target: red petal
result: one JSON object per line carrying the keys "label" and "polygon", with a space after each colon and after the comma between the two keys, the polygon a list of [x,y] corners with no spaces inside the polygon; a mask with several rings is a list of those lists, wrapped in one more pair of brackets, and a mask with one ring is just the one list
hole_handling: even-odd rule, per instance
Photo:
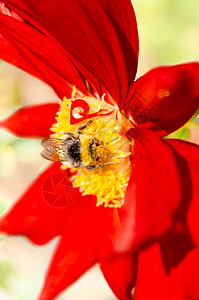
{"label": "red petal", "polygon": [[137,262],[135,257],[133,255],[127,254],[120,254],[116,255],[114,252],[113,256],[106,260],[101,262],[101,269],[104,275],[104,276],[110,287],[115,294],[118,299],[123,300],[128,300],[132,299],[132,290],[135,285],[136,275],[136,266]]}
{"label": "red petal", "polygon": [[[27,0],[23,1],[32,13],[32,17],[37,16],[38,23],[43,27],[67,50],[69,57],[86,78],[95,85],[98,80],[117,102],[121,99],[125,99],[128,85],[131,84],[135,76],[137,64],[138,41],[136,24],[134,12],[129,0],[125,0],[120,4],[113,1],[107,2],[103,0],[99,1],[95,0],[82,1],[84,0],[72,1],[66,1],[58,0],[55,5],[53,0],[43,1],[38,5],[32,1]],[[18,12],[19,14],[20,5],[21,1],[14,1],[17,3],[10,1],[6,1],[7,5],[11,2],[12,7],[19,5]]]}
{"label": "red petal", "polygon": [[163,265],[166,272],[168,274],[171,272],[172,268],[176,268],[183,260],[189,252],[193,250],[195,246],[192,241],[186,227],[181,226],[180,224],[176,224],[174,227],[167,236],[161,240],[160,244],[160,248],[162,260]]}
{"label": "red petal", "polygon": [[179,128],[188,121],[199,107],[199,87],[198,83],[199,79],[199,62],[166,67],[160,67],[152,70],[140,78],[133,84],[128,96],[125,108],[126,114],[130,113],[132,117],[140,126],[158,131],[160,135],[164,135],[174,131]]}
{"label": "red petal", "polygon": [[47,137],[53,133],[49,130],[55,122],[56,113],[59,109],[59,104],[55,103],[51,103],[47,104],[37,105],[24,107],[18,110],[8,118],[0,122],[0,126],[4,127],[9,130],[16,135],[23,137],[35,137],[39,138],[43,137]]}
{"label": "red petal", "polygon": [[66,171],[61,171],[59,162],[52,165],[37,178],[25,193],[6,215],[1,218],[0,225],[0,231],[10,234],[22,234],[28,236],[35,244],[43,244],[61,233],[73,217],[76,212],[86,207],[87,199],[79,194],[77,189],[72,188],[71,184],[68,179],[69,178]]}
{"label": "red petal", "polygon": [[[96,247],[98,260],[105,278],[118,299],[123,300],[127,300],[132,299],[131,293],[136,281],[136,258],[131,254],[119,254],[114,251],[113,246],[114,239],[118,231],[120,224],[118,213],[117,209],[107,208],[101,207],[97,207],[96,210],[95,222],[96,222],[95,230],[96,236]],[[100,221],[103,220],[103,222]]]}
{"label": "red petal", "polygon": [[95,246],[93,234],[93,228],[91,220],[92,220],[92,214],[87,216],[83,213],[84,214],[77,214],[70,223],[63,235],[55,253],[48,271],[46,277],[43,289],[40,296],[37,300],[50,300],[54,299],[57,295],[71,284],[76,280],[89,268],[93,265],[96,260]]}
{"label": "red petal", "polygon": [[180,203],[182,189],[181,180],[175,155],[175,152],[167,143],[152,132],[146,129],[135,129],[130,132],[135,141],[134,157],[132,163],[132,171],[127,190],[125,201],[126,214],[121,227],[121,232],[117,241],[116,248],[121,251],[124,251],[128,249],[136,249],[141,246],[158,238],[166,232],[173,224],[174,213],[175,213]]}
{"label": "red petal", "polygon": [[[187,225],[189,229],[190,234],[195,244],[199,245],[199,188],[199,183],[198,185],[199,179],[199,146],[194,144],[183,141],[177,140],[168,139],[167,142],[174,147],[177,151],[179,155],[185,159],[189,169],[191,180],[191,195],[190,199],[184,197],[181,204],[181,208],[180,213],[183,212],[186,218]],[[189,184],[189,179],[186,173],[184,175],[184,187]],[[183,195],[187,195],[187,191],[184,191]]]}
{"label": "red petal", "polygon": [[78,89],[85,93],[87,92],[83,79],[79,72],[68,58],[63,48],[54,41],[28,24],[13,17],[1,13],[1,6],[0,9],[0,57],[35,76],[49,84],[53,88],[60,98],[71,95],[72,84],[76,85]]}
{"label": "red petal", "polygon": [[[135,14],[133,10],[131,1],[127,0],[123,0],[122,2],[113,0],[108,1],[104,0],[100,0],[100,1],[105,9],[112,18],[116,20],[119,25],[118,27],[115,22],[114,24],[117,33],[125,60],[126,64],[129,86],[133,82],[136,74],[139,46],[137,27],[136,18]],[[121,31],[119,30],[119,26],[123,30]],[[131,57],[135,55],[135,60]],[[125,33],[126,37],[122,34]],[[133,48],[134,54],[132,51]]]}
{"label": "red petal", "polygon": [[183,157],[189,164],[190,168],[195,168],[193,169],[199,170],[199,145],[181,140],[175,139],[166,139],[167,143],[168,143],[174,148],[175,148],[179,155]]}
{"label": "red petal", "polygon": [[[189,253],[177,267],[172,269],[169,274],[166,274],[163,264],[160,249],[158,243],[146,249],[141,251],[139,257],[137,280],[135,292],[135,300],[160,300],[183,300],[198,299],[199,295],[199,287],[198,283],[199,273],[199,250],[195,249],[189,252]],[[171,251],[168,255],[172,256]]]}

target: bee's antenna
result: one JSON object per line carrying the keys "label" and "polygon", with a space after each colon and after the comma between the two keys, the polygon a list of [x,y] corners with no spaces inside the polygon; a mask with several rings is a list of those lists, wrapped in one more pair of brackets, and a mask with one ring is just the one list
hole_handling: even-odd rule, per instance
{"label": "bee's antenna", "polygon": [[118,138],[115,138],[112,140],[103,145],[101,148],[103,148],[108,144],[120,138],[121,137],[116,137]]}
{"label": "bee's antenna", "polygon": [[118,137],[106,143],[106,145],[120,138],[121,137]]}

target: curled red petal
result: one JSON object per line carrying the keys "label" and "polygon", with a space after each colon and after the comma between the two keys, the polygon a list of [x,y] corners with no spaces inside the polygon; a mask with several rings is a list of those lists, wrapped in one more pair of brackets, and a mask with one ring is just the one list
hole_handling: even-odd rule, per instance
{"label": "curled red petal", "polygon": [[182,184],[175,152],[168,144],[154,133],[146,129],[133,129],[129,132],[135,141],[132,165],[132,171],[126,193],[124,206],[125,210],[125,214],[121,226],[121,231],[117,240],[116,249],[120,251],[124,251],[130,249],[136,250],[150,242],[155,240],[165,234],[173,224],[174,215],[179,206],[182,194]]}
{"label": "curled red petal", "polygon": [[65,171],[60,170],[60,163],[54,163],[36,179],[13,207],[5,215],[1,217],[0,224],[0,231],[9,234],[21,234],[26,236],[32,240],[35,244],[44,244],[57,235],[61,234],[66,227],[70,224],[71,218],[74,219],[77,211],[82,210],[89,204],[89,200],[81,196],[78,189],[72,187],[71,182],[70,184],[68,173]]}
{"label": "curled red petal", "polygon": [[82,76],[67,56],[67,55],[63,48],[55,41],[46,36],[46,35],[21,19],[13,17],[14,12],[7,14],[0,8],[0,58],[26,71],[44,81],[53,88],[60,98],[71,95],[72,85],[76,85],[78,89],[86,94],[87,92],[84,80]]}
{"label": "curled red petal", "polygon": [[[81,99],[76,99],[78,100],[72,101],[70,112],[70,124],[75,124],[80,122],[86,119],[90,119],[90,118],[102,116],[109,115],[113,112],[105,109],[98,109],[100,110],[94,113],[90,114],[89,115],[89,111],[90,109],[88,104],[85,100]],[[78,115],[78,119],[75,115],[76,112],[75,111],[77,109],[79,110]]]}
{"label": "curled red petal", "polygon": [[138,79],[132,86],[128,96],[124,110],[132,116],[133,120],[143,127],[152,129],[156,131],[161,135],[165,135],[174,131],[186,123],[193,115],[199,107],[199,88],[198,84],[199,76],[199,63],[190,63],[172,66],[160,67],[153,69]]}
{"label": "curled red petal", "polygon": [[89,268],[93,265],[96,260],[95,244],[94,239],[93,231],[92,222],[90,223],[92,218],[92,214],[87,216],[83,213],[81,214],[77,214],[70,223],[66,230],[63,234],[52,259],[51,264],[46,275],[44,285],[38,300],[50,300],[54,299],[57,295],[65,289],[76,280]]}
{"label": "curled red petal", "polygon": [[[199,271],[199,248],[195,249],[189,252],[179,265],[172,269],[168,275],[166,272],[162,260],[161,252],[160,247],[157,243],[142,251],[141,251],[139,255],[138,270],[136,287],[135,292],[135,300],[146,300],[144,299],[153,300],[169,300],[181,300],[198,299],[199,295],[199,287],[198,283]],[[168,254],[172,257],[172,252]]]}
{"label": "curled red petal", "polygon": [[[82,120],[88,115],[90,107],[89,109],[89,107],[88,103],[82,99],[78,99],[74,101],[73,101],[71,105],[70,114],[70,123],[73,124],[74,124],[81,121]],[[80,118],[75,118],[73,114],[73,110],[77,109],[76,108],[80,109]]]}
{"label": "curled red petal", "polygon": [[[124,100],[129,85],[133,82],[137,67],[138,43],[137,29],[135,15],[130,0],[126,0],[118,4],[114,1],[102,1],[93,0],[85,1],[81,0],[75,1],[64,1],[58,0],[55,5],[54,1],[40,1],[40,5],[36,5],[33,1],[26,0],[21,3],[21,1],[4,1],[13,8],[16,7],[18,13],[24,17],[24,3],[28,8],[27,14],[31,12],[33,23],[37,22],[41,26],[62,45],[67,52],[70,59],[87,79],[91,83],[95,86],[98,81],[111,95],[117,103]],[[20,8],[22,6],[23,12],[20,14]]]}
{"label": "curled red petal", "polygon": [[56,113],[59,109],[59,103],[49,103],[47,104],[35,105],[24,107],[18,110],[6,119],[0,122],[0,126],[7,129],[16,135],[22,137],[35,137],[40,138],[47,137],[53,133],[49,130],[55,122]]}

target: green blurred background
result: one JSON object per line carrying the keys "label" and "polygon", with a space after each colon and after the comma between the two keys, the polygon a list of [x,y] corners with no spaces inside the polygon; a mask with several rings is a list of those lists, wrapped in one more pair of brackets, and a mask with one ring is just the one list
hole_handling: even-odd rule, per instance
{"label": "green blurred background", "polygon": [[[189,61],[194,61],[199,60],[199,0],[134,0],[133,2],[137,17],[140,40],[140,54],[138,75],[142,75],[148,70],[158,65],[167,64],[174,64]],[[36,300],[36,296],[42,283],[43,277],[54,248],[56,243],[56,240],[48,245],[41,247],[36,247],[24,238],[18,237],[10,237],[0,236],[0,300]],[[29,140],[17,138],[5,131],[0,130],[0,213],[13,204],[26,187],[39,172],[45,168],[48,163],[40,157],[40,141],[36,140]],[[16,108],[33,103],[38,103],[57,100],[56,96],[50,88],[27,74],[3,62],[0,62],[0,120],[13,112]],[[64,299],[73,300],[79,299],[86,300],[112,300],[116,299],[109,289],[105,281],[100,273],[99,268],[95,267],[66,292],[58,298],[64,300]],[[196,122],[191,130],[191,140],[199,143],[199,136]],[[187,138],[188,128],[180,133]]]}

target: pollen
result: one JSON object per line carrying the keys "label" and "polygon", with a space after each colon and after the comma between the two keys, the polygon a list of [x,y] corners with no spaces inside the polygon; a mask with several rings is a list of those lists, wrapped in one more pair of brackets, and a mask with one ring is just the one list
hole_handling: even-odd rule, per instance
{"label": "pollen", "polygon": [[121,207],[124,201],[124,193],[126,188],[127,182],[126,178],[118,174],[117,165],[109,165],[111,166],[106,166],[99,168],[99,170],[88,171],[82,168],[78,172],[74,177],[74,182],[75,186],[80,186],[80,191],[84,195],[93,195],[93,194],[97,196],[97,206],[104,204],[105,207]]}
{"label": "pollen", "polygon": [[64,139],[68,132],[79,140],[81,161],[80,166],[76,167],[72,166],[66,161],[62,162],[62,168],[70,168],[72,173],[71,181],[74,187],[79,187],[80,191],[83,195],[96,195],[97,199],[97,206],[104,204],[105,207],[121,207],[124,202],[124,196],[129,177],[131,166],[129,158],[129,140],[120,135],[121,129],[118,116],[119,113],[117,109],[104,101],[104,96],[102,99],[86,96],[79,98],[75,98],[75,88],[71,99],[64,98],[60,103],[60,109],[56,117],[56,123],[52,125],[52,137],[60,139]]}

